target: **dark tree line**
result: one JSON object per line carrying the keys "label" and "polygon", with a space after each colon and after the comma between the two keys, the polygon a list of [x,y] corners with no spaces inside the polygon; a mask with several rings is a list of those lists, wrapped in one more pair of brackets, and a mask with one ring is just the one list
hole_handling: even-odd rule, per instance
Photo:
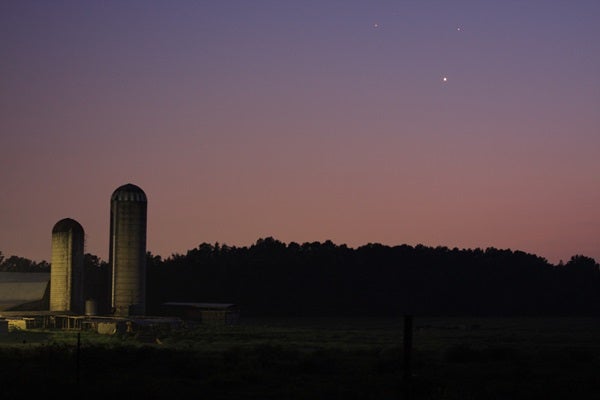
{"label": "dark tree line", "polygon": [[163,301],[206,302],[228,302],[237,304],[249,315],[397,315],[405,313],[445,315],[600,315],[600,267],[594,259],[581,255],[574,256],[565,264],[551,265],[546,259],[525,252],[490,248],[465,249],[422,246],[368,244],[354,249],[328,241],[299,244],[294,242],[286,244],[270,237],[259,240],[249,247],[232,247],[225,245],[204,243],[184,254],[175,254],[165,260],[148,253],[148,303],[151,310]]}
{"label": "dark tree line", "polygon": [[50,272],[50,264],[45,261],[37,262],[21,257],[13,255],[6,258],[4,254],[0,250],[0,272]]}
{"label": "dark tree line", "polygon": [[[174,254],[166,259],[147,253],[147,313],[157,313],[162,302],[223,302],[239,304],[245,315],[297,316],[338,315],[388,316],[409,313],[425,315],[600,315],[600,266],[593,258],[575,254],[567,263],[551,264],[545,259],[525,252],[492,248],[482,249],[466,249],[404,245],[392,246],[371,243],[357,248],[334,244],[330,241],[286,244],[268,236],[247,247],[203,243],[184,254]],[[86,254],[84,258],[86,281],[86,297],[97,299],[101,305],[109,302],[110,273],[108,264],[94,255]],[[13,256],[5,260],[0,258],[1,271],[50,270],[47,263],[34,264]]]}

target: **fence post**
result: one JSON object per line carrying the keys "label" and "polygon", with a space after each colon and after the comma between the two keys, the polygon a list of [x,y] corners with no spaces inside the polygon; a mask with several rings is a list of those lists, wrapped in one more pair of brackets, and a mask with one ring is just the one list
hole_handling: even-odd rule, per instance
{"label": "fence post", "polygon": [[413,320],[413,315],[404,315],[403,343],[403,385],[405,394],[404,398],[409,400],[410,396],[410,391],[412,372],[411,366],[412,356],[412,342],[413,330],[412,326]]}
{"label": "fence post", "polygon": [[77,335],[76,359],[76,386],[77,390],[79,390],[80,372],[80,349],[81,347],[80,332],[78,332]]}

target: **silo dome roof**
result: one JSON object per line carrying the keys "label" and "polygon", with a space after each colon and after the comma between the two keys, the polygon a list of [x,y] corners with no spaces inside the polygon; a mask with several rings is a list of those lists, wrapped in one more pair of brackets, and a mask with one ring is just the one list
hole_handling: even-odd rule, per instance
{"label": "silo dome roof", "polygon": [[147,198],[145,192],[139,187],[133,184],[129,183],[117,188],[113,193],[111,197],[111,201],[128,201],[143,202],[147,202]]}
{"label": "silo dome roof", "polygon": [[73,219],[69,218],[64,218],[57,222],[52,229],[52,233],[74,232],[79,234],[83,234],[84,232],[83,228],[80,223],[79,223]]}

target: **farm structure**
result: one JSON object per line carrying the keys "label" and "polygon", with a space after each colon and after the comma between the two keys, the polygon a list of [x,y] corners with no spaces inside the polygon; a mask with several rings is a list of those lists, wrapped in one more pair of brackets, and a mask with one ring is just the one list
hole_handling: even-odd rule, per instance
{"label": "farm structure", "polygon": [[112,194],[110,200],[110,235],[108,268],[88,268],[84,266],[85,254],[85,232],[81,224],[72,218],[65,218],[58,221],[52,229],[52,259],[50,273],[0,273],[0,332],[40,328],[68,330],[90,330],[106,334],[145,332],[173,329],[184,326],[184,322],[199,323],[236,324],[239,317],[239,308],[234,304],[212,303],[164,303],[159,316],[146,316],[146,262],[147,196],[141,188],[132,183],[119,186]]}
{"label": "farm structure", "polygon": [[176,316],[188,321],[216,324],[221,324],[230,325],[237,324],[240,315],[240,311],[238,306],[234,304],[224,303],[205,303],[183,302],[167,302],[162,304],[161,309],[161,314]]}

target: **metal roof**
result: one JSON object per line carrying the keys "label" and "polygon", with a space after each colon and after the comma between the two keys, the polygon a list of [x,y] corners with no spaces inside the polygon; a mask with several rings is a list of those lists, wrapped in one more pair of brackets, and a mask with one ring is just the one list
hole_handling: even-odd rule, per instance
{"label": "metal roof", "polygon": [[69,218],[64,218],[57,222],[52,229],[52,233],[63,232],[70,232],[72,231],[79,234],[84,235],[84,230],[80,223],[73,219]]}
{"label": "metal roof", "polygon": [[0,272],[0,310],[6,310],[17,306],[35,301],[41,300],[43,297],[50,280],[50,273],[28,273],[6,272]]}
{"label": "metal roof", "polygon": [[143,202],[147,202],[147,198],[145,192],[139,187],[133,184],[129,183],[117,188],[113,193],[111,197],[111,201],[124,201]]}
{"label": "metal roof", "polygon": [[185,302],[167,302],[162,304],[163,306],[184,307],[198,308],[207,309],[225,309],[235,307],[237,306],[235,304],[227,303],[207,303]]}

